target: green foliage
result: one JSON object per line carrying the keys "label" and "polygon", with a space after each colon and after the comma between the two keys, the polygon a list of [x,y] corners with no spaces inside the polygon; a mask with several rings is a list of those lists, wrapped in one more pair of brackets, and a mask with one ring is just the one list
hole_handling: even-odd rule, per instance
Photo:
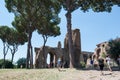
{"label": "green foliage", "polygon": [[21,33],[14,29],[15,28],[10,28],[11,30],[9,34],[8,43],[9,44],[14,46],[15,45],[23,45],[26,41],[27,43],[27,35],[25,33],[21,32]]}
{"label": "green foliage", "polygon": [[[33,0],[35,1],[29,0],[5,0],[6,4],[6,8],[7,8],[9,12],[11,12],[15,14],[15,21],[12,22],[14,23],[12,23],[15,28],[21,32],[24,32],[29,34],[29,32],[32,32],[38,28],[42,27],[45,28],[42,26],[46,24],[52,22],[50,23],[58,24],[60,19],[57,17],[59,12],[60,12],[61,7],[59,2],[56,0],[42,1],[44,0]],[[48,26],[50,24],[46,25]]]}
{"label": "green foliage", "polygon": [[9,27],[7,26],[0,26],[0,38],[4,43],[7,42],[7,41],[9,37],[8,37],[10,32],[11,32]]}
{"label": "green foliage", "polygon": [[116,38],[115,40],[110,40],[108,44],[110,48],[107,50],[108,54],[110,54],[113,59],[117,60],[117,59],[120,54],[120,38]]}
{"label": "green foliage", "polygon": [[11,28],[7,26],[0,26],[0,39],[4,42],[8,43],[10,45],[23,45],[26,41],[27,43],[27,35],[23,33],[19,33],[18,31],[13,28]]}
{"label": "green foliage", "polygon": [[13,61],[14,54],[15,54],[18,49],[18,46],[21,45],[23,45],[26,41],[27,43],[27,35],[25,33],[21,32],[21,33],[16,30],[16,29],[8,27],[9,26],[0,26],[0,38],[3,42],[4,46],[3,44],[3,52],[4,56],[6,56],[9,48],[11,51],[12,57],[11,61]]}
{"label": "green foliage", "polygon": [[60,28],[57,26],[53,26],[55,25],[51,26],[53,25],[49,26],[47,26],[38,30],[38,33],[46,36],[52,36],[57,37],[55,36],[62,34],[60,32]]}
{"label": "green foliage", "polygon": [[21,65],[23,69],[24,68],[26,67],[26,58],[20,58],[17,62],[17,67],[20,68],[21,68]]}
{"label": "green foliage", "polygon": [[3,68],[3,64],[4,66],[4,68],[10,68],[14,68],[14,66],[10,60],[5,60],[5,64],[4,64],[4,60],[2,58],[0,61],[0,68]]}
{"label": "green foliage", "polygon": [[69,53],[71,57],[70,58],[70,67],[72,68],[73,67],[73,63],[71,63],[75,61],[71,61],[74,59],[71,59],[72,57],[73,52],[72,47],[72,36],[71,32],[72,26],[71,21],[72,23],[71,18],[71,13],[78,9],[79,8],[84,12],[88,11],[89,10],[93,10],[95,12],[105,12],[103,11],[110,12],[112,10],[112,6],[115,5],[120,5],[120,1],[118,0],[58,0],[61,4],[61,5],[64,9],[65,10],[67,11],[65,15],[67,20],[67,24],[68,36],[69,40],[68,38],[69,42],[68,40],[69,44]]}
{"label": "green foliage", "polygon": [[2,40],[3,44],[3,54],[4,56],[3,65],[2,65],[4,69],[5,67],[5,58],[8,52],[10,45],[8,43],[10,42],[8,41],[10,36],[11,30],[8,26],[0,26],[0,39]]}
{"label": "green foliage", "polygon": [[79,8],[81,9],[79,10],[82,10],[84,12],[89,11],[87,10],[91,9],[95,12],[104,12],[102,11],[110,12],[112,10],[112,6],[116,5],[120,6],[120,1],[118,0],[59,0],[62,4],[64,9],[67,11],[73,12],[74,11]]}
{"label": "green foliage", "polygon": [[85,62],[81,61],[80,63],[80,67],[83,68],[85,68],[86,65]]}
{"label": "green foliage", "polygon": [[106,56],[106,55],[103,51],[102,56],[104,59]]}
{"label": "green foliage", "polygon": [[[51,26],[53,23],[55,27],[60,21],[60,19],[58,17],[58,13],[59,13],[61,8],[60,3],[56,0],[5,0],[6,5],[6,9],[7,8],[9,12],[11,12],[15,14],[15,19],[12,23],[13,26],[20,32],[25,32],[23,33],[27,34],[28,39],[28,43],[27,58],[27,65],[29,64],[29,60],[30,62],[30,64],[33,65],[32,63],[33,61],[31,60],[29,55],[33,53],[34,52],[30,52],[33,51],[32,48],[31,40],[33,31],[34,31],[40,28],[40,30],[44,28],[47,30],[47,27]],[[44,26],[45,24],[45,28]],[[50,32],[49,34],[51,34]]]}

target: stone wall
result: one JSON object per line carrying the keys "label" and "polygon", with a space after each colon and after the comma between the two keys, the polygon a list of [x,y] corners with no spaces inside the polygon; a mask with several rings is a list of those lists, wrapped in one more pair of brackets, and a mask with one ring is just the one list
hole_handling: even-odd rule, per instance
{"label": "stone wall", "polygon": [[[72,34],[73,48],[73,57],[72,55],[73,59],[73,63],[74,67],[79,67],[80,61],[81,47],[81,40],[80,36],[81,38],[80,34],[80,30],[78,29],[74,29],[76,30],[72,30]],[[67,51],[66,55],[67,54],[69,57],[69,53],[68,42],[68,34],[67,32],[64,42],[64,47]],[[69,59],[69,58],[68,57],[68,59]]]}
{"label": "stone wall", "polygon": [[[45,51],[43,54],[43,47],[39,48],[35,48],[35,54],[36,52],[35,59],[35,68],[43,68],[47,67],[47,62],[46,64],[47,60],[46,62],[47,58],[47,55],[48,53],[52,56],[50,60],[52,63],[54,67],[56,67],[58,58],[61,58],[63,63],[64,63],[64,67],[69,67],[69,55],[68,40],[68,34],[66,34],[66,36],[64,40],[64,48],[61,48],[61,44],[59,41],[57,47],[55,47],[45,46]],[[84,61],[83,58],[82,54],[81,53],[81,38],[79,29],[74,29],[76,30],[72,30],[72,35],[73,47],[73,51],[74,55],[73,53],[74,61],[74,67],[79,67],[80,63],[80,61]],[[80,57],[81,55],[81,59]]]}
{"label": "stone wall", "polygon": [[66,61],[63,59],[65,59],[64,54],[65,50],[62,48],[60,49],[56,47],[53,47],[45,46],[45,50],[44,54],[43,51],[42,47],[40,48],[35,48],[36,55],[35,58],[35,68],[44,68],[48,67],[47,60],[47,55],[50,54],[50,63],[53,64],[52,67],[56,67],[57,66],[57,62],[58,58],[62,58],[62,61]]}
{"label": "stone wall", "polygon": [[95,49],[93,56],[93,58],[98,59],[100,57],[106,57],[104,56],[108,54],[107,53],[106,49],[108,49],[109,48],[108,43],[109,42],[104,42],[96,45],[97,47]]}

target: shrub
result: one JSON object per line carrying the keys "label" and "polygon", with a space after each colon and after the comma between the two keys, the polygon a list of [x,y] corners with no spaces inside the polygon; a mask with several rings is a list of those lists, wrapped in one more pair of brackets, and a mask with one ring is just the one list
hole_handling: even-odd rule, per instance
{"label": "shrub", "polygon": [[14,66],[10,60],[5,60],[5,65],[4,63],[4,59],[0,59],[0,68],[4,68],[2,67],[7,68],[13,68]]}
{"label": "shrub", "polygon": [[23,69],[24,68],[26,67],[26,58],[20,58],[17,62],[17,68],[21,68],[21,65]]}
{"label": "shrub", "polygon": [[81,61],[80,63],[80,67],[83,68],[85,68],[85,64],[86,66],[85,62]]}

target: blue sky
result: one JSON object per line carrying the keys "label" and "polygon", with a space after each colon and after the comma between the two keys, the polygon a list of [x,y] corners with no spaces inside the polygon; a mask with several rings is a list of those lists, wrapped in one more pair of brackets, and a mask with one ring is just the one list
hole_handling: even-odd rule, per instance
{"label": "blue sky", "polygon": [[[114,6],[111,13],[104,12],[100,13],[94,13],[94,12],[90,10],[89,12],[84,13],[78,9],[72,13],[72,29],[78,28],[79,30],[80,28],[81,38],[81,43],[82,51],[89,51],[94,52],[95,47],[96,49],[96,44],[98,44],[102,42],[107,41],[111,39],[115,39],[116,37],[120,37],[120,7]],[[60,14],[59,14],[61,18],[61,23],[59,25],[61,29],[61,35],[57,37],[54,37],[48,38],[48,41],[46,45],[54,47],[58,47],[57,46],[58,41],[61,41],[62,47],[64,46],[64,39],[67,31],[66,24],[66,20],[65,15],[66,11],[62,10]],[[5,5],[4,0],[0,0],[0,26],[5,25],[12,27],[11,23],[14,19],[14,17],[13,13],[9,13],[5,7]],[[42,37],[35,32],[33,34],[32,40],[32,44],[33,48],[36,47],[41,47],[43,45],[43,41]],[[27,43],[24,45],[19,47],[19,49],[15,55],[14,61],[16,62],[19,58],[24,57],[26,57],[27,47]],[[3,51],[2,53],[3,45],[1,39],[0,42],[0,59],[3,58]],[[11,59],[11,56],[10,51],[7,56],[7,59]],[[34,55],[35,57],[35,52]]]}

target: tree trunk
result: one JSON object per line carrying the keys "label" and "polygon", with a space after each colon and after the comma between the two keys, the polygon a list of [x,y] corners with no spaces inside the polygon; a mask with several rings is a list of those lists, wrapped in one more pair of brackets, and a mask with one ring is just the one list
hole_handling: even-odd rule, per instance
{"label": "tree trunk", "polygon": [[30,68],[29,67],[30,56],[30,52],[29,41],[28,42],[27,53],[26,64],[26,68]]}
{"label": "tree trunk", "polygon": [[2,68],[5,68],[5,55],[6,57],[5,52],[5,44],[3,42],[4,48],[3,49],[4,59]]}
{"label": "tree trunk", "polygon": [[15,53],[12,53],[12,57],[11,61],[13,64],[14,54]]}
{"label": "tree trunk", "polygon": [[69,67],[72,68],[74,67],[74,63],[73,54],[73,45],[71,44],[73,44],[72,40],[72,36],[71,23],[71,12],[69,10],[66,14],[67,23],[67,27],[68,37],[68,42],[69,50],[69,54],[70,62]]}
{"label": "tree trunk", "polygon": [[6,55],[4,55],[4,59],[2,68],[5,68],[5,59]]}
{"label": "tree trunk", "polygon": [[[6,57],[9,47],[10,46],[7,46],[4,42],[3,45],[3,51],[4,59],[2,68],[5,68],[5,61]],[[7,48],[7,49],[6,50],[6,48]]]}
{"label": "tree trunk", "polygon": [[16,47],[14,44],[13,48],[14,49],[10,48],[12,56],[11,61],[13,63],[14,56],[18,49],[18,48],[17,44]]}
{"label": "tree trunk", "polygon": [[28,41],[27,56],[26,63],[26,68],[33,68],[33,52],[31,43],[32,33],[33,32],[29,32]]}
{"label": "tree trunk", "polygon": [[30,68],[33,68],[33,53],[32,44],[30,48],[31,53],[30,58]]}
{"label": "tree trunk", "polygon": [[43,67],[47,67],[46,64],[46,60],[45,49],[45,45],[47,41],[48,37],[45,35],[42,36],[44,41],[43,48],[43,56],[44,58],[43,65],[44,63]]}

